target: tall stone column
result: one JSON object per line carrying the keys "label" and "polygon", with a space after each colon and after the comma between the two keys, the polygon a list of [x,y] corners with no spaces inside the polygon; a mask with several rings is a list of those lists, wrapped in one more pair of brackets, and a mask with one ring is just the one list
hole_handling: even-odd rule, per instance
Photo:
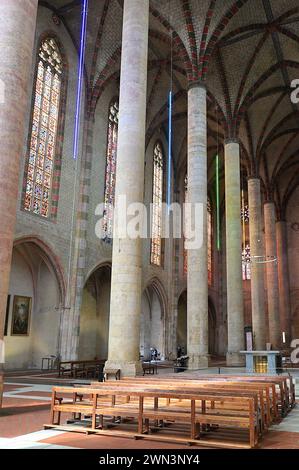
{"label": "tall stone column", "polygon": [[208,278],[207,255],[207,99],[205,87],[196,85],[189,89],[188,96],[188,202],[194,210],[196,204],[200,204],[203,209],[202,239],[202,245],[188,250],[187,296],[187,351],[189,358],[189,369],[195,369],[208,366]]}
{"label": "tall stone column", "polygon": [[279,293],[278,278],[277,261],[270,261],[277,258],[276,233],[276,218],[274,202],[265,202],[264,207],[265,235],[265,244],[267,261],[266,266],[267,289],[268,309],[269,333],[269,340],[272,345],[273,349],[279,349],[281,345],[282,334],[280,326],[279,305]]}
{"label": "tall stone column", "polygon": [[266,346],[266,331],[264,279],[264,264],[259,263],[259,262],[264,254],[263,250],[262,231],[262,212],[261,201],[260,178],[250,178],[248,181],[249,218],[250,243],[251,255],[251,292],[252,314],[252,322],[255,350],[264,350]]}
{"label": "tall stone column", "polygon": [[[149,0],[125,0],[124,7],[121,72],[118,148],[116,182],[116,210],[121,198],[126,195],[126,205],[143,202],[146,106],[148,42],[149,10]],[[141,368],[139,359],[140,335],[142,260],[142,242],[140,238],[133,239],[126,235],[120,239],[115,232],[113,242],[109,343],[108,361],[105,368],[120,368],[123,375],[135,375]],[[114,222],[114,231],[119,225],[119,215],[116,211]]]}
{"label": "tall stone column", "polygon": [[241,205],[240,182],[240,150],[239,143],[234,141],[228,141],[225,145],[225,187],[226,221],[226,264],[227,286],[227,308],[228,340],[227,365],[241,365],[245,362],[239,352],[244,349],[244,318],[243,295],[242,266],[242,247],[241,224]]}
{"label": "tall stone column", "polygon": [[278,274],[279,296],[280,320],[282,332],[283,330],[286,335],[286,347],[290,347],[290,343],[292,339],[291,322],[291,313],[290,290],[288,258],[287,243],[287,223],[283,220],[279,220],[276,224],[277,247],[278,265]]}
{"label": "tall stone column", "polygon": [[[20,158],[23,152],[25,116],[28,102],[28,90],[35,30],[38,0],[1,0],[0,7],[1,12],[0,17],[0,138],[1,146],[0,169],[0,295],[0,341],[3,340],[7,298],[8,292],[15,225],[20,165]],[[2,375],[0,370],[0,401],[1,403],[1,379]],[[0,357],[0,369],[3,369],[2,359]]]}

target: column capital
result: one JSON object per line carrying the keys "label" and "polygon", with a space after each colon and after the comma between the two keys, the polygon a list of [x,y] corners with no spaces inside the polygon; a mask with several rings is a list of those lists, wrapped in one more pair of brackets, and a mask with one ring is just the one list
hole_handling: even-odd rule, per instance
{"label": "column capital", "polygon": [[264,206],[268,204],[273,204],[275,208],[275,202],[274,201],[270,199],[267,199],[263,201],[263,204]]}
{"label": "column capital", "polygon": [[252,176],[248,176],[247,179],[248,182],[252,180],[256,180],[261,181],[261,177],[260,176],[256,176],[250,175]]}
{"label": "column capital", "polygon": [[204,88],[202,89],[207,90],[207,88],[206,83],[200,80],[195,81],[191,82],[188,85],[188,91],[189,91],[194,88]]}
{"label": "column capital", "polygon": [[224,147],[225,145],[234,144],[234,143],[240,145],[240,141],[239,138],[235,137],[230,137],[225,139],[224,140]]}

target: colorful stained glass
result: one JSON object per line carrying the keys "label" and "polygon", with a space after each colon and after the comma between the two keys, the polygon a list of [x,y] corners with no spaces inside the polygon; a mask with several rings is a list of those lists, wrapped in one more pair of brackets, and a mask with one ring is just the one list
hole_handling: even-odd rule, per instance
{"label": "colorful stained glass", "polygon": [[119,107],[118,100],[114,100],[111,104],[109,109],[108,124],[108,134],[107,143],[106,164],[105,188],[104,205],[104,217],[103,238],[108,242],[112,240],[113,230],[113,208],[115,200],[115,179],[117,155],[118,131],[118,121]]}
{"label": "colorful stained glass", "polygon": [[245,206],[241,208],[241,220],[245,222],[245,223],[249,223],[249,206],[247,205],[243,205]]}
{"label": "colorful stained glass", "polygon": [[251,278],[251,254],[250,245],[247,243],[245,246],[245,248],[242,253],[242,272],[243,280],[250,280]]}
{"label": "colorful stained glass", "polygon": [[161,145],[158,141],[154,147],[153,172],[153,199],[152,222],[151,255],[151,263],[157,266],[161,266],[162,262],[162,214],[163,192],[164,166],[164,159],[163,150]]}
{"label": "colorful stained glass", "polygon": [[63,72],[61,55],[54,39],[48,38],[42,44],[39,51],[39,59],[35,89],[35,95],[28,165],[26,172],[27,177],[24,204],[24,209],[45,217],[49,217],[49,212],[54,163],[55,146],[56,142],[58,122],[62,72]]}

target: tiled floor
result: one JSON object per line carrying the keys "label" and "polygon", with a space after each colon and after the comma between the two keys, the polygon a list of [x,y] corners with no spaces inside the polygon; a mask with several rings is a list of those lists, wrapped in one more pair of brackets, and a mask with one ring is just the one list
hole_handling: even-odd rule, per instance
{"label": "tiled floor", "polygon": [[[50,430],[44,431],[42,426],[49,422],[51,391],[52,385],[46,384],[44,380],[37,384],[30,383],[30,377],[27,377],[28,381],[19,384],[17,378],[5,384],[3,407],[0,411],[0,449],[9,449],[25,448],[44,449],[70,448],[97,449],[129,449],[133,448],[146,449],[186,449],[186,446],[142,440],[136,441],[131,439],[115,438],[103,436],[90,436],[74,433],[68,433]],[[299,449],[299,404],[280,424],[272,427],[270,432],[266,434],[262,444],[262,448],[269,449]]]}

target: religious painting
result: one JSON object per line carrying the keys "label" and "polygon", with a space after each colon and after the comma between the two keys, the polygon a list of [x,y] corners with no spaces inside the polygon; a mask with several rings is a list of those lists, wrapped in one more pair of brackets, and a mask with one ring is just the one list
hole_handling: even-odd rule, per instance
{"label": "religious painting", "polygon": [[14,297],[12,318],[11,335],[14,336],[29,336],[29,327],[31,311],[31,306],[32,302],[30,297],[18,296]]}

